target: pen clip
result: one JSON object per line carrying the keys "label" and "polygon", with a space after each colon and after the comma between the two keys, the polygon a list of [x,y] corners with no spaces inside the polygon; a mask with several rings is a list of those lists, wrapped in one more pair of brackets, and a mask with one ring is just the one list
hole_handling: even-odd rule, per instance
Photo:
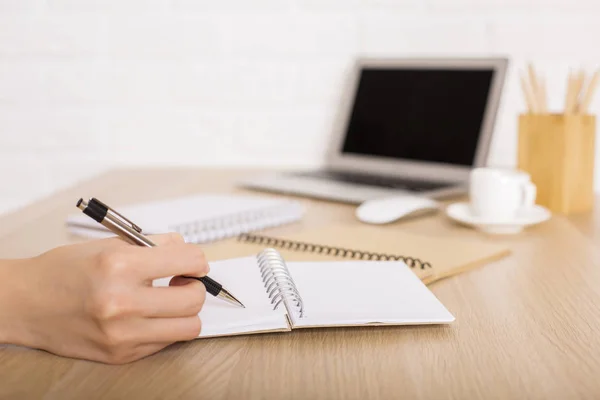
{"label": "pen clip", "polygon": [[142,229],[124,216],[118,212],[102,202],[95,198],[90,199],[90,203],[94,202],[105,208],[106,208],[106,210],[111,212],[117,218],[123,223],[130,226],[131,228],[139,233],[142,233]]}

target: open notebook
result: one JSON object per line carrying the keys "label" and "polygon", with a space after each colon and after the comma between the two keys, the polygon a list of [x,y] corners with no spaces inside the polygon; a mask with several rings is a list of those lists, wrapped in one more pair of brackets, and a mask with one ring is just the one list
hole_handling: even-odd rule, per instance
{"label": "open notebook", "polygon": [[380,227],[343,223],[308,229],[276,236],[254,233],[242,234],[237,239],[202,247],[209,261],[255,254],[265,247],[272,247],[277,249],[287,261],[386,260],[400,260],[407,264],[422,281],[427,284],[479,267],[507,256],[510,252],[506,246],[480,239],[442,237],[409,233],[395,227]]}
{"label": "open notebook", "polygon": [[[210,276],[228,288],[247,308],[239,308],[208,295],[200,316],[204,325],[199,338],[279,331],[288,331],[299,328],[384,325],[447,324],[455,320],[452,315],[402,261],[286,262],[277,250],[268,247],[257,255],[210,262]],[[154,281],[154,286],[168,286],[169,277]]]}
{"label": "open notebook", "polygon": [[[258,196],[214,194],[201,194],[121,206],[115,206],[117,211],[126,216],[143,229],[146,234],[158,234],[168,232],[179,232],[189,243],[207,243],[245,233],[290,223],[301,219],[304,210],[299,202],[291,200]],[[109,230],[84,214],[80,213],[68,216],[67,225],[70,232],[78,235],[96,238],[115,236]]]}

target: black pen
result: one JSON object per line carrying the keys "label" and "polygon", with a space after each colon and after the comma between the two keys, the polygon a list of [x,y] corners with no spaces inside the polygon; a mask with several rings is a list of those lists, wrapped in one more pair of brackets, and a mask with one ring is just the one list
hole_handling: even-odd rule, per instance
{"label": "black pen", "polygon": [[[129,241],[141,246],[152,247],[157,246],[151,240],[142,234],[142,229],[119,213],[105,204],[95,198],[91,198],[88,203],[81,199],[77,202],[77,207],[83,211],[83,213],[87,215],[114,233]],[[204,284],[208,293],[232,304],[246,308],[245,306],[220,284],[207,276],[201,277],[183,276],[185,277],[199,280]]]}

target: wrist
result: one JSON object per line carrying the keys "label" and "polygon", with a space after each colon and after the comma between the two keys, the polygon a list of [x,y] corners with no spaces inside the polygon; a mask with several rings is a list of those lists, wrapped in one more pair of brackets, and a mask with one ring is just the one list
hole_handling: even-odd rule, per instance
{"label": "wrist", "polygon": [[0,343],[6,344],[29,345],[28,334],[26,327],[27,317],[24,308],[26,297],[26,275],[28,270],[30,270],[34,259],[21,259],[19,260],[12,260],[0,261]]}

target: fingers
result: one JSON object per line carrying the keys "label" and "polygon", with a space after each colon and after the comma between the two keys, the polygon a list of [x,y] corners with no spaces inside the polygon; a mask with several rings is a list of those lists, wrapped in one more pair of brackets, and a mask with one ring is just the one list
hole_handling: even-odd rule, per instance
{"label": "fingers", "polygon": [[170,280],[169,285],[170,286],[182,286],[187,285],[193,282],[198,282],[197,280],[180,276],[175,276]]}
{"label": "fingers", "polygon": [[157,279],[171,276],[184,275],[199,277],[207,275],[209,271],[209,266],[202,251],[198,246],[190,244],[173,244],[171,245],[161,246],[150,248],[133,246],[124,253],[123,251],[124,263],[131,265],[139,277],[145,280],[152,279]]}
{"label": "fingers", "polygon": [[[78,244],[82,252],[86,252],[90,254],[101,252],[118,253],[131,250],[130,249],[138,247],[127,240],[119,236],[99,239],[94,239]],[[153,242],[159,246],[165,246],[186,244],[182,236],[176,233],[166,233],[168,234],[153,235],[149,236]],[[72,246],[62,246],[66,250],[70,250]]]}
{"label": "fingers", "polygon": [[130,354],[126,356],[120,360],[115,364],[123,364],[132,362],[149,356],[155,354],[172,344],[173,343],[151,343],[140,345],[131,350]]}
{"label": "fingers", "polygon": [[195,316],[176,318],[147,318],[138,320],[135,330],[137,333],[136,342],[141,343],[151,343],[166,342],[171,343],[179,341],[185,341],[197,338],[201,331],[201,320],[196,314]]}
{"label": "fingers", "polygon": [[139,302],[138,306],[143,317],[160,317],[164,318],[196,316],[201,310],[206,298],[206,289],[202,282],[193,279],[175,278],[171,281],[176,281],[176,285],[169,287],[147,287],[141,288],[139,296],[136,296],[136,301]]}
{"label": "fingers", "polygon": [[154,235],[149,235],[148,238],[152,240],[156,244],[159,246],[165,246],[170,245],[181,244],[185,243],[184,237],[177,233],[171,233],[162,234]]}
{"label": "fingers", "polygon": [[156,353],[173,343],[147,343],[134,346],[116,349],[106,348],[101,348],[96,351],[99,353],[92,358],[105,363],[115,365],[121,365],[133,362]]}
{"label": "fingers", "polygon": [[120,321],[111,327],[104,329],[104,334],[97,340],[97,350],[99,354],[94,357],[110,364],[122,364],[130,362],[154,353],[175,342],[191,340],[199,336],[201,329],[201,322],[198,316],[193,317],[177,318],[139,319],[135,320]]}
{"label": "fingers", "polygon": [[[152,235],[148,235],[148,238],[158,246],[164,246],[176,244],[181,244],[185,243],[184,237],[177,233],[174,232],[170,233]],[[132,246],[133,244],[129,241],[119,236],[93,240],[97,243],[101,243],[105,246],[110,247],[117,245],[122,246]]]}

